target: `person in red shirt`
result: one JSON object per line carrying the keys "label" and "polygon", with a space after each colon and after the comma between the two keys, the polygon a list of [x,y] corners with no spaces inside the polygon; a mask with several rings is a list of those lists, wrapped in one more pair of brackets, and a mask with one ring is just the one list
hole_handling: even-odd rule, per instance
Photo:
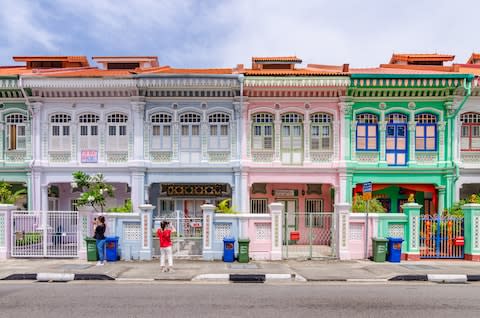
{"label": "person in red shirt", "polygon": [[[173,261],[172,250],[171,233],[176,231],[172,224],[167,221],[161,221],[160,227],[157,231],[157,235],[159,239],[160,243],[160,264],[162,272],[169,272],[167,271],[173,272]],[[165,267],[165,256],[167,256],[168,262],[168,267]]]}

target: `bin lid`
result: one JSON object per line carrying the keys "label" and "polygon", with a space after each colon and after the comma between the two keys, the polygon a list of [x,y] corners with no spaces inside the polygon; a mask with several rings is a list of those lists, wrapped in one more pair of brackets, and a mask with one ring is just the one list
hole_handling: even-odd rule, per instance
{"label": "bin lid", "polygon": [[249,243],[250,241],[250,239],[248,238],[239,238],[238,241],[240,243]]}
{"label": "bin lid", "polygon": [[371,237],[372,241],[384,242],[388,242],[389,240],[387,238],[379,237],[372,237],[372,239]]}
{"label": "bin lid", "polygon": [[388,240],[392,242],[396,242],[396,243],[400,242],[400,243],[404,241],[403,238],[393,237],[387,237]]}
{"label": "bin lid", "polygon": [[223,240],[224,242],[228,242],[231,243],[235,242],[235,238],[233,237],[224,237]]}
{"label": "bin lid", "polygon": [[96,241],[96,239],[92,237],[85,237],[84,240],[87,241]]}
{"label": "bin lid", "polygon": [[119,237],[117,236],[108,236],[110,237],[106,237],[106,241],[118,241],[119,239]]}

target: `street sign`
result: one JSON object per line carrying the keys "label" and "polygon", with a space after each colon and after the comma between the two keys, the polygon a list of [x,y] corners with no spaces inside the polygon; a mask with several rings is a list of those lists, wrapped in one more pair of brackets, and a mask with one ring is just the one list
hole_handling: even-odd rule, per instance
{"label": "street sign", "polygon": [[366,200],[371,200],[372,198],[372,182],[366,182],[364,183],[363,184],[363,199]]}

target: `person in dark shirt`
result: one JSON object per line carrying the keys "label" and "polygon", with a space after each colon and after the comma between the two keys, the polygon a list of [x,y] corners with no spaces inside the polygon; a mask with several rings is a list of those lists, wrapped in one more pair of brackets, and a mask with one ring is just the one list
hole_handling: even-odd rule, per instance
{"label": "person in dark shirt", "polygon": [[96,240],[97,249],[98,253],[99,260],[96,265],[98,266],[102,266],[104,265],[105,257],[105,241],[106,243],[105,232],[106,228],[105,221],[105,217],[100,215],[97,219],[97,225],[95,228],[95,232],[94,237]]}

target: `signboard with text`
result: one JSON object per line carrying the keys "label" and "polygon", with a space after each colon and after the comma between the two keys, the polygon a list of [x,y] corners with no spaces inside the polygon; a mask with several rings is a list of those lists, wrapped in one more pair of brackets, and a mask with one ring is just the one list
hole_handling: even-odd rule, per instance
{"label": "signboard with text", "polygon": [[363,184],[363,199],[366,200],[371,200],[372,198],[372,182],[366,182],[364,183]]}
{"label": "signboard with text", "polygon": [[97,163],[98,161],[98,151],[96,150],[82,150],[81,153],[81,162],[84,163]]}

